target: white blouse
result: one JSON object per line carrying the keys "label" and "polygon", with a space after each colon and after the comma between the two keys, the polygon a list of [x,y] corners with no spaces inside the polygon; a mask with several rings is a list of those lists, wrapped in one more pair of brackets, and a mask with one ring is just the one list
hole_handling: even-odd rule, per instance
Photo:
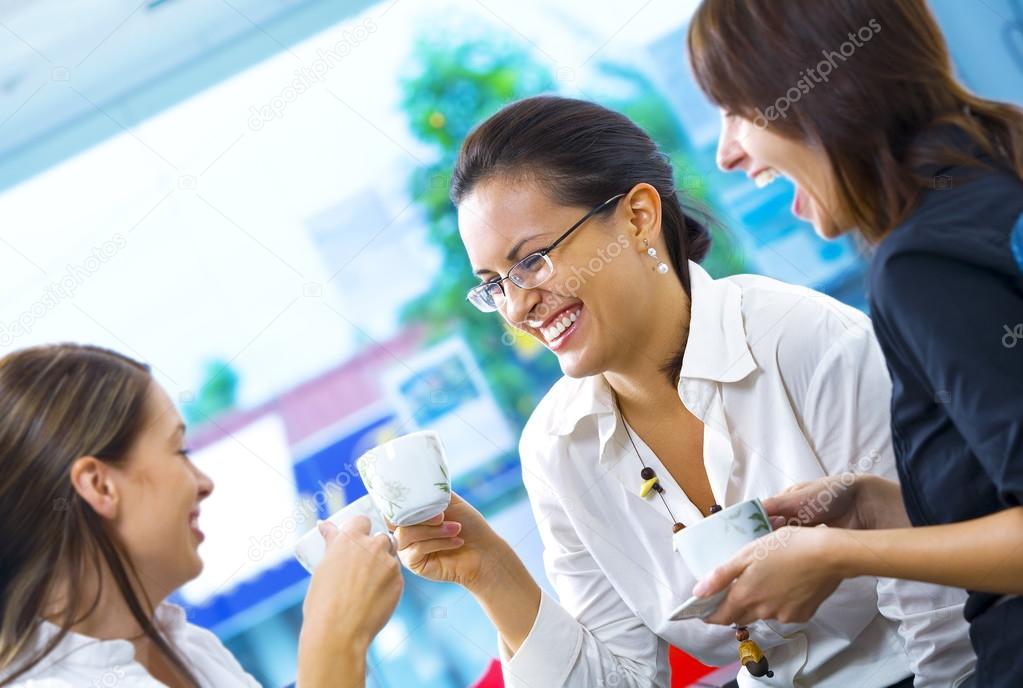
{"label": "white blouse", "polygon": [[[91,688],[115,686],[128,686],[146,688],[166,688],[163,683],[153,678],[135,658],[133,645],[127,640],[101,640],[69,632],[55,649],[31,670],[17,679],[11,688]],[[237,660],[212,632],[187,622],[184,610],[175,605],[165,603],[156,608],[154,624],[163,631],[172,645],[188,663],[203,688],[259,688],[259,683],[241,667]],[[60,630],[55,624],[44,621],[29,653],[42,649]]]}
{"label": "white blouse", "polygon": [[[689,596],[696,581],[672,547],[672,521],[660,499],[640,498],[641,467],[615,408],[612,392],[601,375],[582,379],[561,378],[539,404],[523,432],[520,445],[523,478],[545,548],[545,569],[561,603],[544,593],[532,630],[514,657],[501,646],[506,684],[512,688],[543,686],[668,687],[668,645],[673,644],[707,665],[722,666],[737,662],[737,643],[732,629],[695,620],[671,621],[668,616]],[[867,316],[815,291],[749,275],[714,280],[699,266],[691,262],[692,300],[690,332],[678,389],[681,402],[705,424],[704,463],[716,502],[725,506],[756,497],[767,498],[796,483],[845,472],[871,472],[897,480],[889,426],[890,378]],[[949,688],[971,673],[975,660],[962,614],[965,592],[928,584],[863,577],[844,581],[808,623],[755,622],[748,630],[768,657],[774,678],[755,678],[741,669],[739,686],[883,687],[916,673],[916,687]],[[633,433],[645,461],[661,479],[665,498],[679,520],[688,525],[703,518],[652,451]]]}

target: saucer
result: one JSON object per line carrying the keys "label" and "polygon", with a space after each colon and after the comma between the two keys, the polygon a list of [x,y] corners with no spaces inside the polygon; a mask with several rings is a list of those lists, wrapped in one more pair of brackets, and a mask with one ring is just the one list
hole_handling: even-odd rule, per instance
{"label": "saucer", "polygon": [[731,586],[709,597],[691,597],[680,606],[672,612],[669,618],[676,621],[697,618],[703,619],[711,615],[716,610],[727,594]]}

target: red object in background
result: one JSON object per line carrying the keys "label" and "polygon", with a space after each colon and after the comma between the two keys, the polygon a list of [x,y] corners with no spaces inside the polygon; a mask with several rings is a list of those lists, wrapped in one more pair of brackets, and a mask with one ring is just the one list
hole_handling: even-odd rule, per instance
{"label": "red object in background", "polygon": [[485,673],[471,688],[504,688],[503,677],[500,662],[497,660],[493,660]]}
{"label": "red object in background", "polygon": [[669,659],[671,667],[671,688],[686,688],[701,678],[715,671],[715,668],[706,666],[674,647],[669,648]]}
{"label": "red object in background", "polygon": [[[686,688],[702,677],[714,672],[715,669],[704,665],[674,647],[670,647],[669,654],[671,669],[671,688]],[[503,688],[504,684],[499,660],[494,660],[488,668],[485,674],[474,684],[473,688]]]}

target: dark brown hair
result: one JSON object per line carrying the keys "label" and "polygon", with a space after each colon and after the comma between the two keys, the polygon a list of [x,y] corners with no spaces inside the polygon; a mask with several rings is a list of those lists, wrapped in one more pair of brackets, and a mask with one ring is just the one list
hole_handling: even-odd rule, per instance
{"label": "dark brown hair", "polygon": [[[924,0],[845,0],[837,3],[814,0],[704,0],[694,15],[687,40],[695,77],[706,94],[722,108],[753,121],[760,129],[769,126],[780,135],[818,147],[826,153],[837,184],[839,212],[856,222],[865,239],[875,244],[908,217],[918,203],[921,191],[936,181],[922,172],[955,165],[977,165],[982,156],[997,167],[1023,177],[1023,111],[1013,105],[982,99],[968,92],[955,78],[947,45],[937,24]],[[950,144],[948,132],[956,129],[959,140]]]}
{"label": "dark brown hair", "polygon": [[662,203],[662,227],[670,260],[686,292],[690,292],[688,260],[701,263],[709,250],[711,239],[706,223],[694,217],[700,212],[682,205],[671,163],[649,136],[626,116],[592,102],[553,96],[537,96],[518,101],[505,107],[474,129],[463,143],[452,176],[450,198],[456,206],[480,183],[496,176],[533,179],[556,203],[589,209],[644,182],[656,188]]}
{"label": "dark brown hair", "polygon": [[148,421],[146,404],[153,382],[147,367],[120,354],[96,347],[68,344],[27,348],[0,358],[0,671],[9,672],[0,685],[10,684],[52,652],[74,625],[97,609],[100,591],[89,601],[78,586],[70,585],[64,606],[53,618],[62,631],[33,656],[26,656],[38,629],[56,582],[78,581],[91,569],[99,580],[104,563],[145,635],[193,685],[199,685],[187,665],[152,623],[153,603],[135,595],[139,575],[120,543],[109,534],[101,519],[74,489],[70,477],[71,466],[77,458],[90,455],[115,465],[121,464]]}

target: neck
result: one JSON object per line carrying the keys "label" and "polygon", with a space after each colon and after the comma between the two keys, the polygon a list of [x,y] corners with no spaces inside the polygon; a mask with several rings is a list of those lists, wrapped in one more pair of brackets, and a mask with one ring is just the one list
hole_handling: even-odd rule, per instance
{"label": "neck", "polygon": [[[104,560],[98,573],[91,566],[88,574],[78,579],[64,581],[56,587],[57,592],[46,606],[47,612],[44,617],[59,624],[62,611],[72,604],[76,604],[73,624],[69,630],[79,634],[103,640],[118,639],[137,640],[145,637],[142,626],[135,617]],[[166,595],[157,597],[135,581],[133,585],[134,594],[139,601],[147,618],[152,622],[154,613],[145,602],[147,591],[154,605],[158,605]]]}
{"label": "neck", "polygon": [[[664,369],[665,365],[677,357],[684,347],[690,323],[690,299],[677,279],[672,279],[669,284],[654,290],[651,302],[643,306],[642,312],[651,314],[643,317],[644,326],[625,340],[636,342],[635,346],[623,350],[620,360],[603,374],[617,397],[620,408],[641,412],[663,408],[665,403],[678,400],[677,381],[670,381]],[[659,275],[656,279],[665,279]]]}

